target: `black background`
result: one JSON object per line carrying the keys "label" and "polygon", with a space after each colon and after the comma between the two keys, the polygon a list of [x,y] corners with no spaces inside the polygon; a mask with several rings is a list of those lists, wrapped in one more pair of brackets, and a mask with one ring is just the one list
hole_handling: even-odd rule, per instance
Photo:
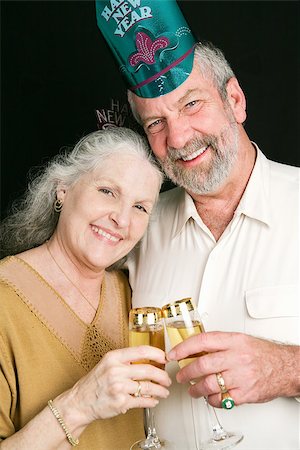
{"label": "black background", "polygon": [[[1,211],[4,216],[8,204],[25,189],[27,172],[32,167],[40,164],[65,146],[71,146],[86,133],[97,129],[95,109],[110,108],[112,98],[126,103],[126,90],[112,55],[96,26],[94,1],[65,1],[1,1],[1,166]],[[299,93],[298,89],[299,69],[299,1],[187,1],[178,2],[190,26],[199,40],[210,40],[224,51],[235,72],[246,95],[248,116],[246,129],[250,138],[256,141],[267,156],[277,161],[299,166]]]}

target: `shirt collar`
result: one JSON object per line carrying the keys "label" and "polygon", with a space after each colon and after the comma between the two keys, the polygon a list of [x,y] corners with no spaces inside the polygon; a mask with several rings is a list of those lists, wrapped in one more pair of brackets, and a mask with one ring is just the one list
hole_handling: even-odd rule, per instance
{"label": "shirt collar", "polygon": [[[268,196],[269,198],[269,163],[267,159],[256,144],[252,142],[257,152],[255,164],[251,175],[244,193],[238,206],[235,213],[235,216],[242,214],[270,225],[270,214]],[[202,229],[205,226],[199,216],[192,198],[183,188],[180,188],[181,192],[178,198],[176,227],[174,229],[174,237],[178,235],[191,217]]]}
{"label": "shirt collar", "polygon": [[188,221],[192,218],[199,225],[204,224],[199,216],[192,198],[183,188],[180,188],[180,194],[178,198],[177,214],[176,227],[174,227],[174,232],[173,237],[180,233],[183,228]]}
{"label": "shirt collar", "polygon": [[235,213],[236,216],[242,214],[265,223],[265,224],[270,225],[270,220],[271,218],[269,206],[269,185],[270,173],[269,162],[260,150],[256,144],[252,142],[257,152],[255,164],[251,175],[244,193],[238,206]]}

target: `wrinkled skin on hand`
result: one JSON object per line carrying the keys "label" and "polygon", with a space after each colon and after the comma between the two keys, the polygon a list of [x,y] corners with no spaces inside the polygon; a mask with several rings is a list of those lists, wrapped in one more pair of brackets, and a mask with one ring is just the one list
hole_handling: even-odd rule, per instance
{"label": "wrinkled skin on hand", "polygon": [[[154,407],[158,402],[157,398],[166,398],[169,394],[167,387],[172,383],[167,372],[149,364],[132,364],[132,362],[136,362],[147,359],[155,361],[161,364],[165,364],[165,353],[160,349],[148,346],[140,346],[115,350],[107,353],[102,359],[87,375],[80,379],[68,393],[61,396],[66,396],[67,404],[72,407],[73,414],[77,414],[78,420],[82,425],[86,425],[97,419],[107,419],[126,412],[131,408],[146,407]],[[140,380],[142,397],[134,397],[133,394],[137,392],[138,384],[136,380]],[[60,396],[60,402],[65,401]],[[147,395],[150,397],[143,397]]]}
{"label": "wrinkled skin on hand", "polygon": [[221,407],[221,399],[220,388],[217,382],[216,373],[221,371],[227,389],[237,405],[245,403],[257,403],[266,402],[280,396],[287,397],[298,396],[300,391],[299,366],[300,349],[298,346],[288,345],[257,338],[241,333],[217,332],[207,332],[191,337],[172,349],[167,356],[167,360],[180,360],[190,355],[203,351],[207,353],[179,371],[177,375],[178,383],[197,382],[188,388],[191,396],[197,398],[205,395],[211,405],[217,407]]}

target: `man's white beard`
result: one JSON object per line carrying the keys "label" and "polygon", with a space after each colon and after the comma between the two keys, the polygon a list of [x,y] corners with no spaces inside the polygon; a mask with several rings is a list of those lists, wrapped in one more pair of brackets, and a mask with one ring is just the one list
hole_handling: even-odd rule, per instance
{"label": "man's white beard", "polygon": [[[238,148],[238,126],[230,110],[230,124],[220,133],[219,137],[212,135],[207,135],[201,138],[197,136],[189,142],[181,149],[168,148],[168,154],[165,160],[160,162],[163,169],[168,177],[177,185],[181,186],[191,193],[201,195],[215,192],[227,179],[234,165],[237,158]],[[175,160],[191,154],[196,150],[209,145],[210,157],[210,164],[201,163],[194,167],[184,168],[183,165]]]}

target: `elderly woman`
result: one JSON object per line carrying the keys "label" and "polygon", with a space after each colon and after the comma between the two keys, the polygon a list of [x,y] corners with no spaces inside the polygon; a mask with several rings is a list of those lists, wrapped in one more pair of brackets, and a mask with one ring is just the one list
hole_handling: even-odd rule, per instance
{"label": "elderly woman", "polygon": [[29,187],[27,194],[17,210],[2,223],[2,250],[6,256],[0,263],[0,449],[66,449],[76,445],[85,450],[128,449],[135,440],[143,437],[142,408],[155,406],[160,398],[167,397],[170,381],[166,372],[149,364],[130,364],[146,358],[161,363],[165,362],[164,352],[156,348],[147,346],[127,348],[128,313],[130,306],[130,290],[125,276],[119,271],[105,270],[129,252],[142,236],[145,231],[162,182],[162,175],[149,154],[147,146],[142,138],[129,129],[115,128],[104,131],[97,131],[83,138],[70,153],[56,157]]}

